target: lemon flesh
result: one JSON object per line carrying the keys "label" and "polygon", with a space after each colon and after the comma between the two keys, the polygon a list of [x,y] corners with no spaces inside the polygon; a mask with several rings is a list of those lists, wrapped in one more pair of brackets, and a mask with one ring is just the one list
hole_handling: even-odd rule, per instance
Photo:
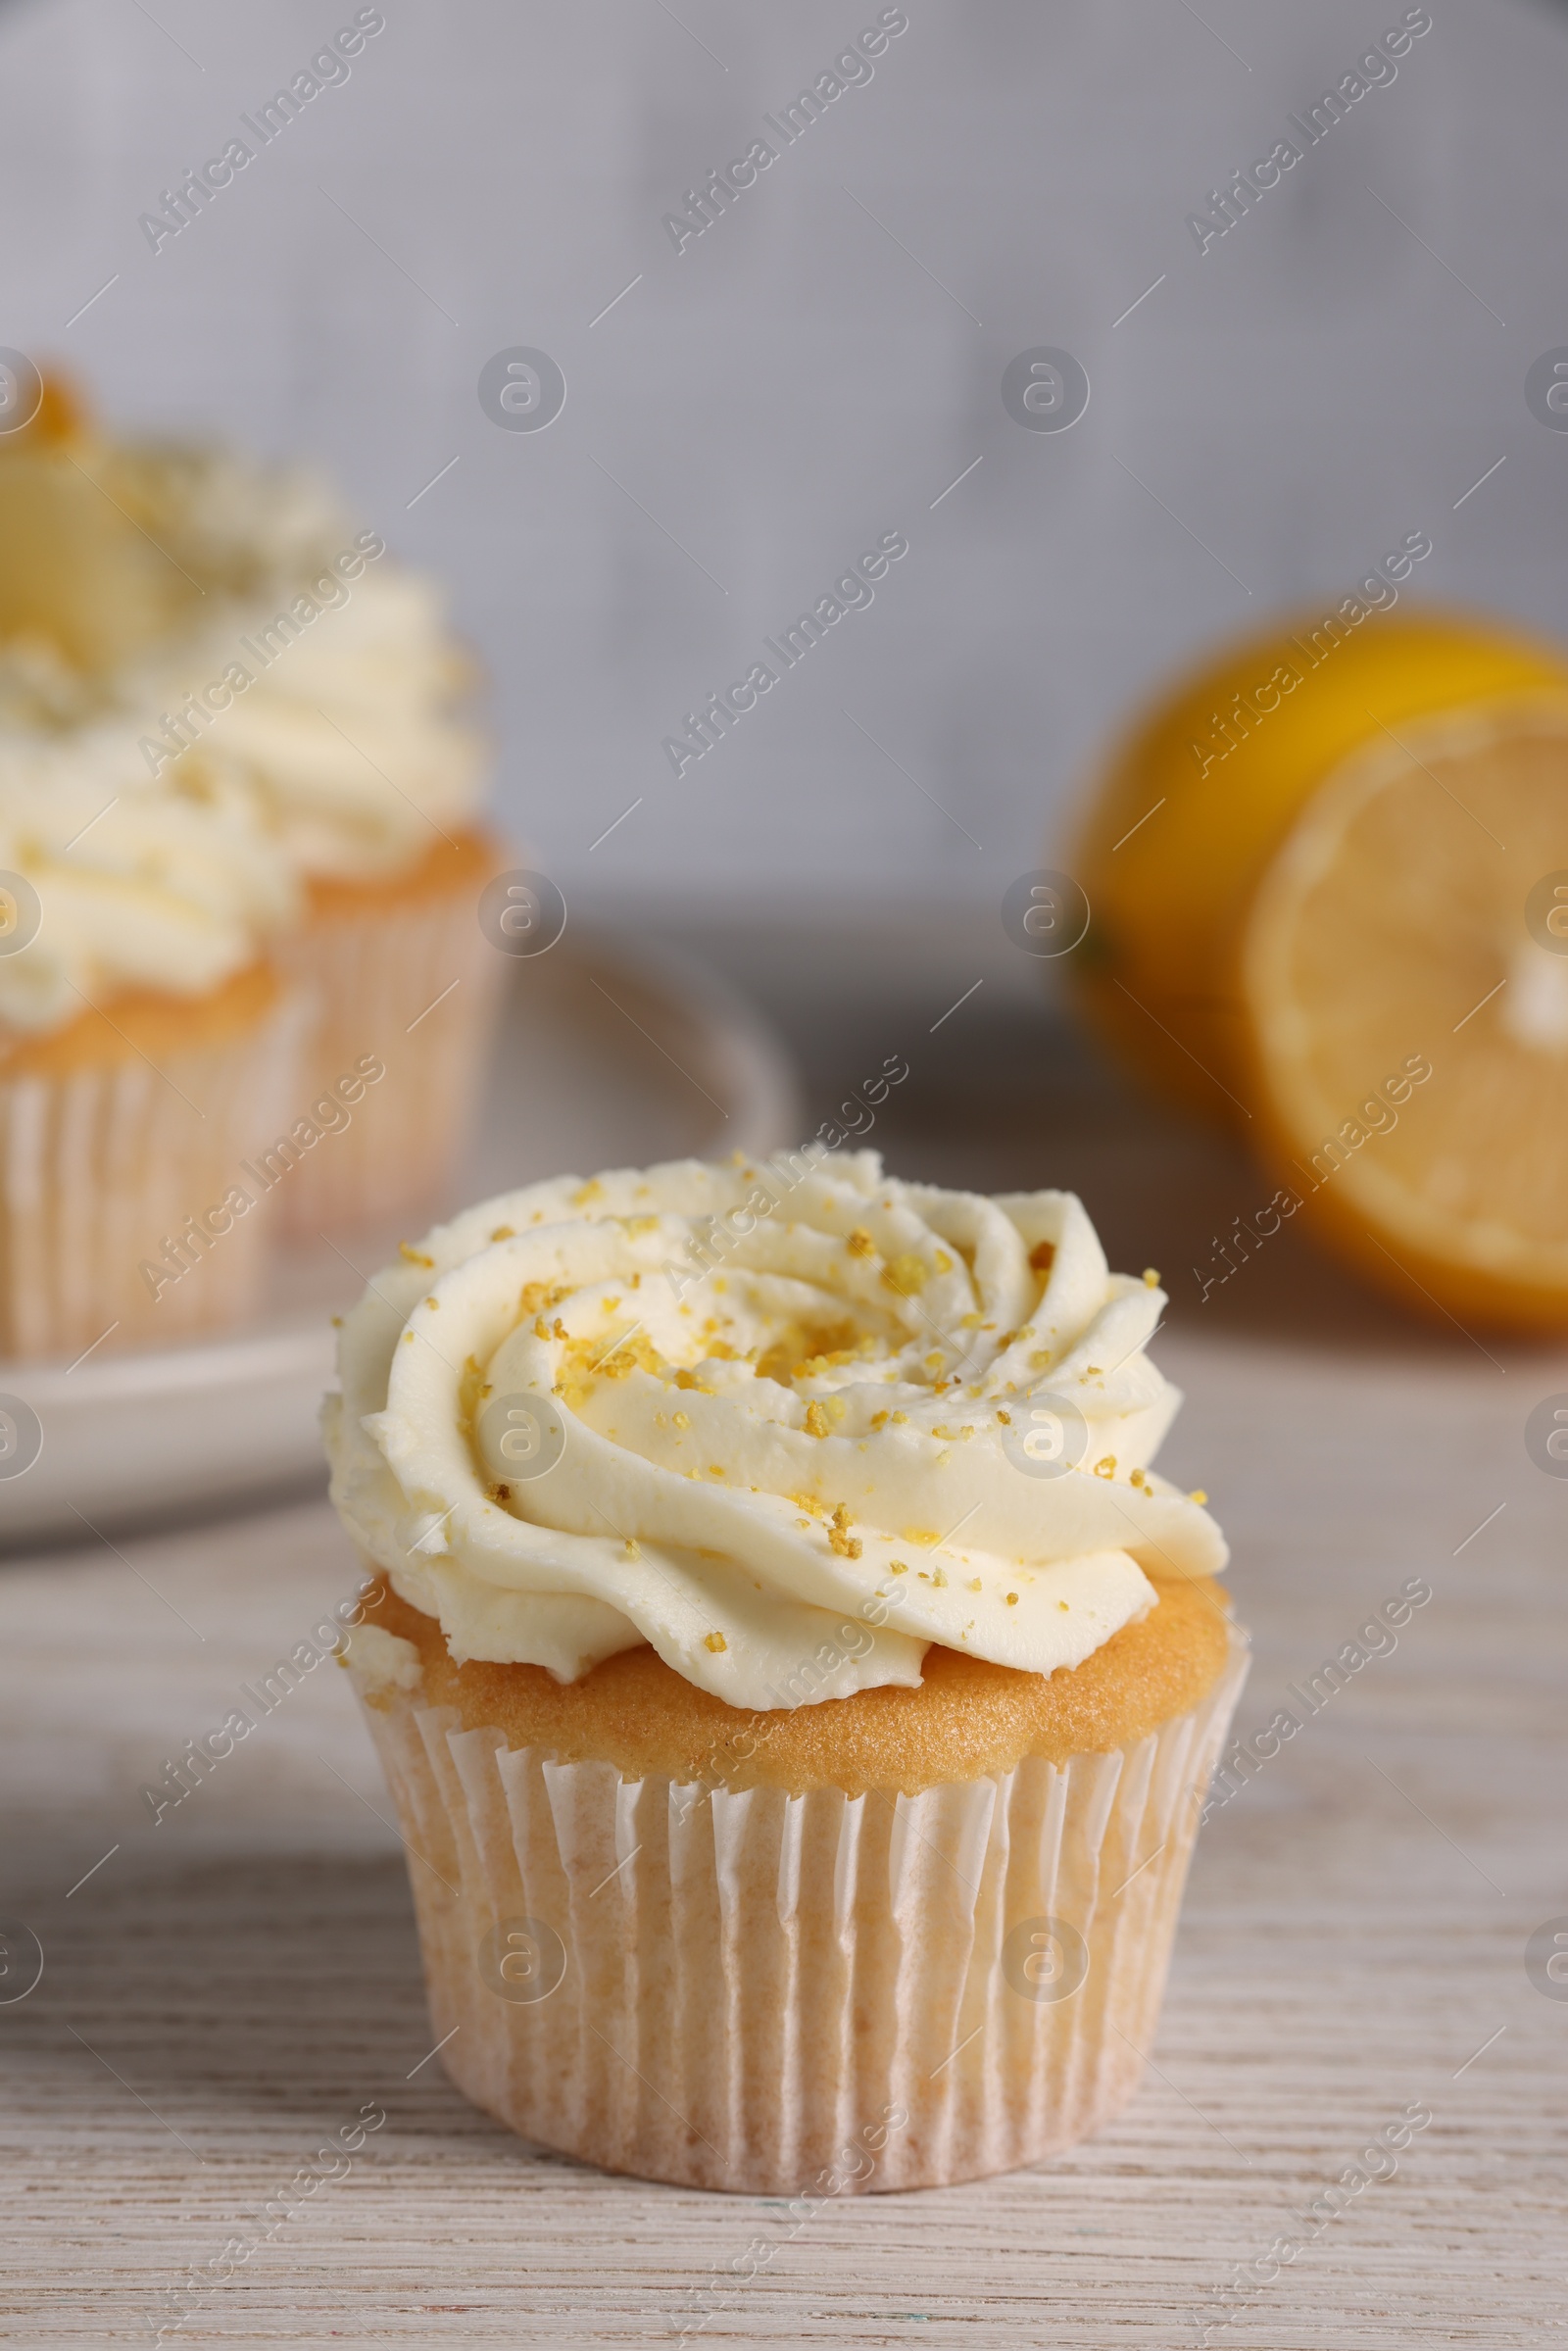
{"label": "lemon flesh", "polygon": [[1409,1307],[1541,1331],[1568,1326],[1568,696],[1542,696],[1411,721],[1363,745],[1319,786],[1252,894],[1237,972],[1247,1050],[1239,1081],[1258,1146],[1327,1244]]}

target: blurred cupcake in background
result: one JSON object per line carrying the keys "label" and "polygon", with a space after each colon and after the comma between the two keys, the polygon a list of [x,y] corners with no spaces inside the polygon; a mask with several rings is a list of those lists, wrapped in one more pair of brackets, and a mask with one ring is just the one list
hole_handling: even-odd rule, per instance
{"label": "blurred cupcake in background", "polygon": [[194,757],[165,782],[148,778],[129,728],[105,723],[61,732],[0,729],[0,1355],[27,1360],[176,1339],[241,1319],[258,1304],[265,1252],[264,1188],[245,1179],[242,1162],[289,1112],[302,1008],[266,954],[267,942],[297,915],[298,888],[283,853],[259,822],[253,801]]}
{"label": "blurred cupcake in background", "polygon": [[175,784],[192,761],[241,791],[299,883],[299,919],[274,948],[283,976],[304,988],[314,1007],[299,1091],[307,1104],[358,1062],[385,1067],[328,1151],[280,1132],[290,1174],[280,1194],[284,1225],[295,1234],[395,1218],[438,1201],[471,1111],[502,968],[477,927],[476,899],[506,858],[479,819],[488,746],[462,708],[478,672],[450,635],[436,587],[393,562],[379,533],[359,528],[327,487],[308,471],[263,465],[222,450],[102,439],[57,389],[0,460],[0,719],[74,736],[106,712],[132,729],[142,775]]}

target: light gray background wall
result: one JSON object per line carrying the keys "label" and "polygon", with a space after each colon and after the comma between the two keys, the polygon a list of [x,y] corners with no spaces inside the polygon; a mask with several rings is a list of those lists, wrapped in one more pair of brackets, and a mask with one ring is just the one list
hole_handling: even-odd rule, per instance
{"label": "light gray background wall", "polygon": [[[1418,585],[1561,627],[1567,437],[1538,425],[1522,398],[1529,361],[1568,337],[1562,252],[1568,19],[1507,0],[1432,0],[1433,31],[1245,220],[1201,259],[1183,221],[1222,175],[1254,157],[1403,10],[1363,0],[907,0],[909,29],[712,230],[677,256],[660,220],[878,13],[852,0],[561,0],[385,1],[386,29],[193,226],[153,255],[136,219],[353,14],[292,0],[255,10],[184,0],[28,0],[0,16],[1,340],[78,369],[116,419],[226,436],[324,460],[394,547],[449,575],[460,619],[494,670],[505,808],[570,893],[730,907],[798,891],[862,903],[990,900],[1041,852],[1107,728],[1152,680],[1283,601],[1336,594],[1399,535],[1425,528],[1437,546]],[[906,531],[909,557],[707,760],[674,779],[660,739],[883,530]],[[1091,407],[1070,433],[1020,430],[998,397],[1006,359],[1042,342],[1072,350],[1093,380]],[[484,360],[514,343],[550,351],[570,387],[561,417],[538,434],[498,430],[475,398]]]}

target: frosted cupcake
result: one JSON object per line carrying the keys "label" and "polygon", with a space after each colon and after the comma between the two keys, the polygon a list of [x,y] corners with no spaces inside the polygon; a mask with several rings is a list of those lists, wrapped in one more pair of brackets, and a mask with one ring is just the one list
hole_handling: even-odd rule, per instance
{"label": "frosted cupcake", "polygon": [[8,1358],[71,1357],[85,1349],[172,1341],[241,1319],[257,1303],[264,1254],[264,1187],[247,1183],[241,1162],[270,1141],[294,1104],[301,1013],[265,954],[270,938],[295,915],[297,890],[286,859],[258,822],[253,803],[195,759],[168,783],[149,780],[128,730],[106,723],[70,737],[0,730],[0,1354]]}
{"label": "frosted cupcake", "polygon": [[1101,2126],[1130,2096],[1151,2039],[1203,1791],[1244,1669],[1215,1577],[1226,1551],[1213,1520],[1147,1468],[1180,1399],[1143,1353],[1163,1299],[1152,1281],[1112,1276],[1080,1203],[1057,1192],[992,1200],[886,1179],[875,1154],[800,1153],[753,1166],[687,1163],[542,1184],[472,1209],[378,1275],[342,1329],[341,1393],[324,1407],[335,1501],[382,1592],[350,1656],[402,1819],[442,2061],[470,2097],[529,2137],[619,2172],[747,2192],[929,2185],[1037,2161]]}
{"label": "frosted cupcake", "polygon": [[[56,401],[36,430],[0,455],[0,518],[9,521],[13,561],[0,566],[0,628],[6,635],[0,711],[31,699],[27,721],[72,726],[108,708],[135,727],[144,771],[155,779],[176,771],[195,749],[250,792],[302,885],[300,923],[278,950],[286,975],[305,985],[317,1007],[303,1082],[309,1099],[361,1059],[375,1058],[386,1073],[331,1149],[301,1157],[282,1198],[293,1230],[425,1213],[437,1202],[470,1116],[502,964],[477,928],[477,899],[505,857],[478,818],[487,750],[461,710],[474,673],[451,637],[433,585],[395,563],[378,533],[360,529],[315,477],[215,451],[103,442]],[[70,560],[30,560],[51,526]]]}

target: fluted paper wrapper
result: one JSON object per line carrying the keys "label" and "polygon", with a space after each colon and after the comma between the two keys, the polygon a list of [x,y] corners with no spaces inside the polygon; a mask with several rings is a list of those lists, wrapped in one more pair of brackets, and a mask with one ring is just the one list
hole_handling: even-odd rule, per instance
{"label": "fluted paper wrapper", "polygon": [[279,958],[316,1004],[316,1019],[305,1049],[307,1102],[330,1091],[365,1055],[376,1056],[386,1068],[354,1107],[353,1121],[292,1170],[283,1211],[285,1231],[297,1239],[405,1217],[418,1231],[440,1207],[471,1127],[506,963],[479,931],[474,896],[464,892],[388,905],[366,915],[326,919],[289,940]]}
{"label": "fluted paper wrapper", "polygon": [[[180,1234],[185,1219],[205,1217],[234,1186],[251,1193],[241,1162],[293,1107],[304,1004],[285,996],[250,1034],[164,1057],[157,1066],[140,1054],[99,1067],[0,1079],[0,1355],[15,1361],[73,1356],[98,1343],[115,1350],[175,1342],[244,1322],[261,1304],[271,1210],[260,1200],[203,1248]],[[166,1254],[172,1237],[180,1253]]]}
{"label": "fluted paper wrapper", "polygon": [[407,1837],[434,2033],[457,2085],[524,2136],[608,2169],[687,2185],[775,2195],[913,2187],[960,2180],[1038,2162],[1102,2127],[1133,2094],[1152,2035],[1203,1795],[1247,1668],[1245,1638],[1233,1632],[1228,1665],[1200,1704],[1127,1749],[1054,1764],[1031,1758],[1004,1776],[902,1796],[710,1790],[652,1779],[627,1784],[611,1764],[559,1762],[382,1687],[361,1690]]}

